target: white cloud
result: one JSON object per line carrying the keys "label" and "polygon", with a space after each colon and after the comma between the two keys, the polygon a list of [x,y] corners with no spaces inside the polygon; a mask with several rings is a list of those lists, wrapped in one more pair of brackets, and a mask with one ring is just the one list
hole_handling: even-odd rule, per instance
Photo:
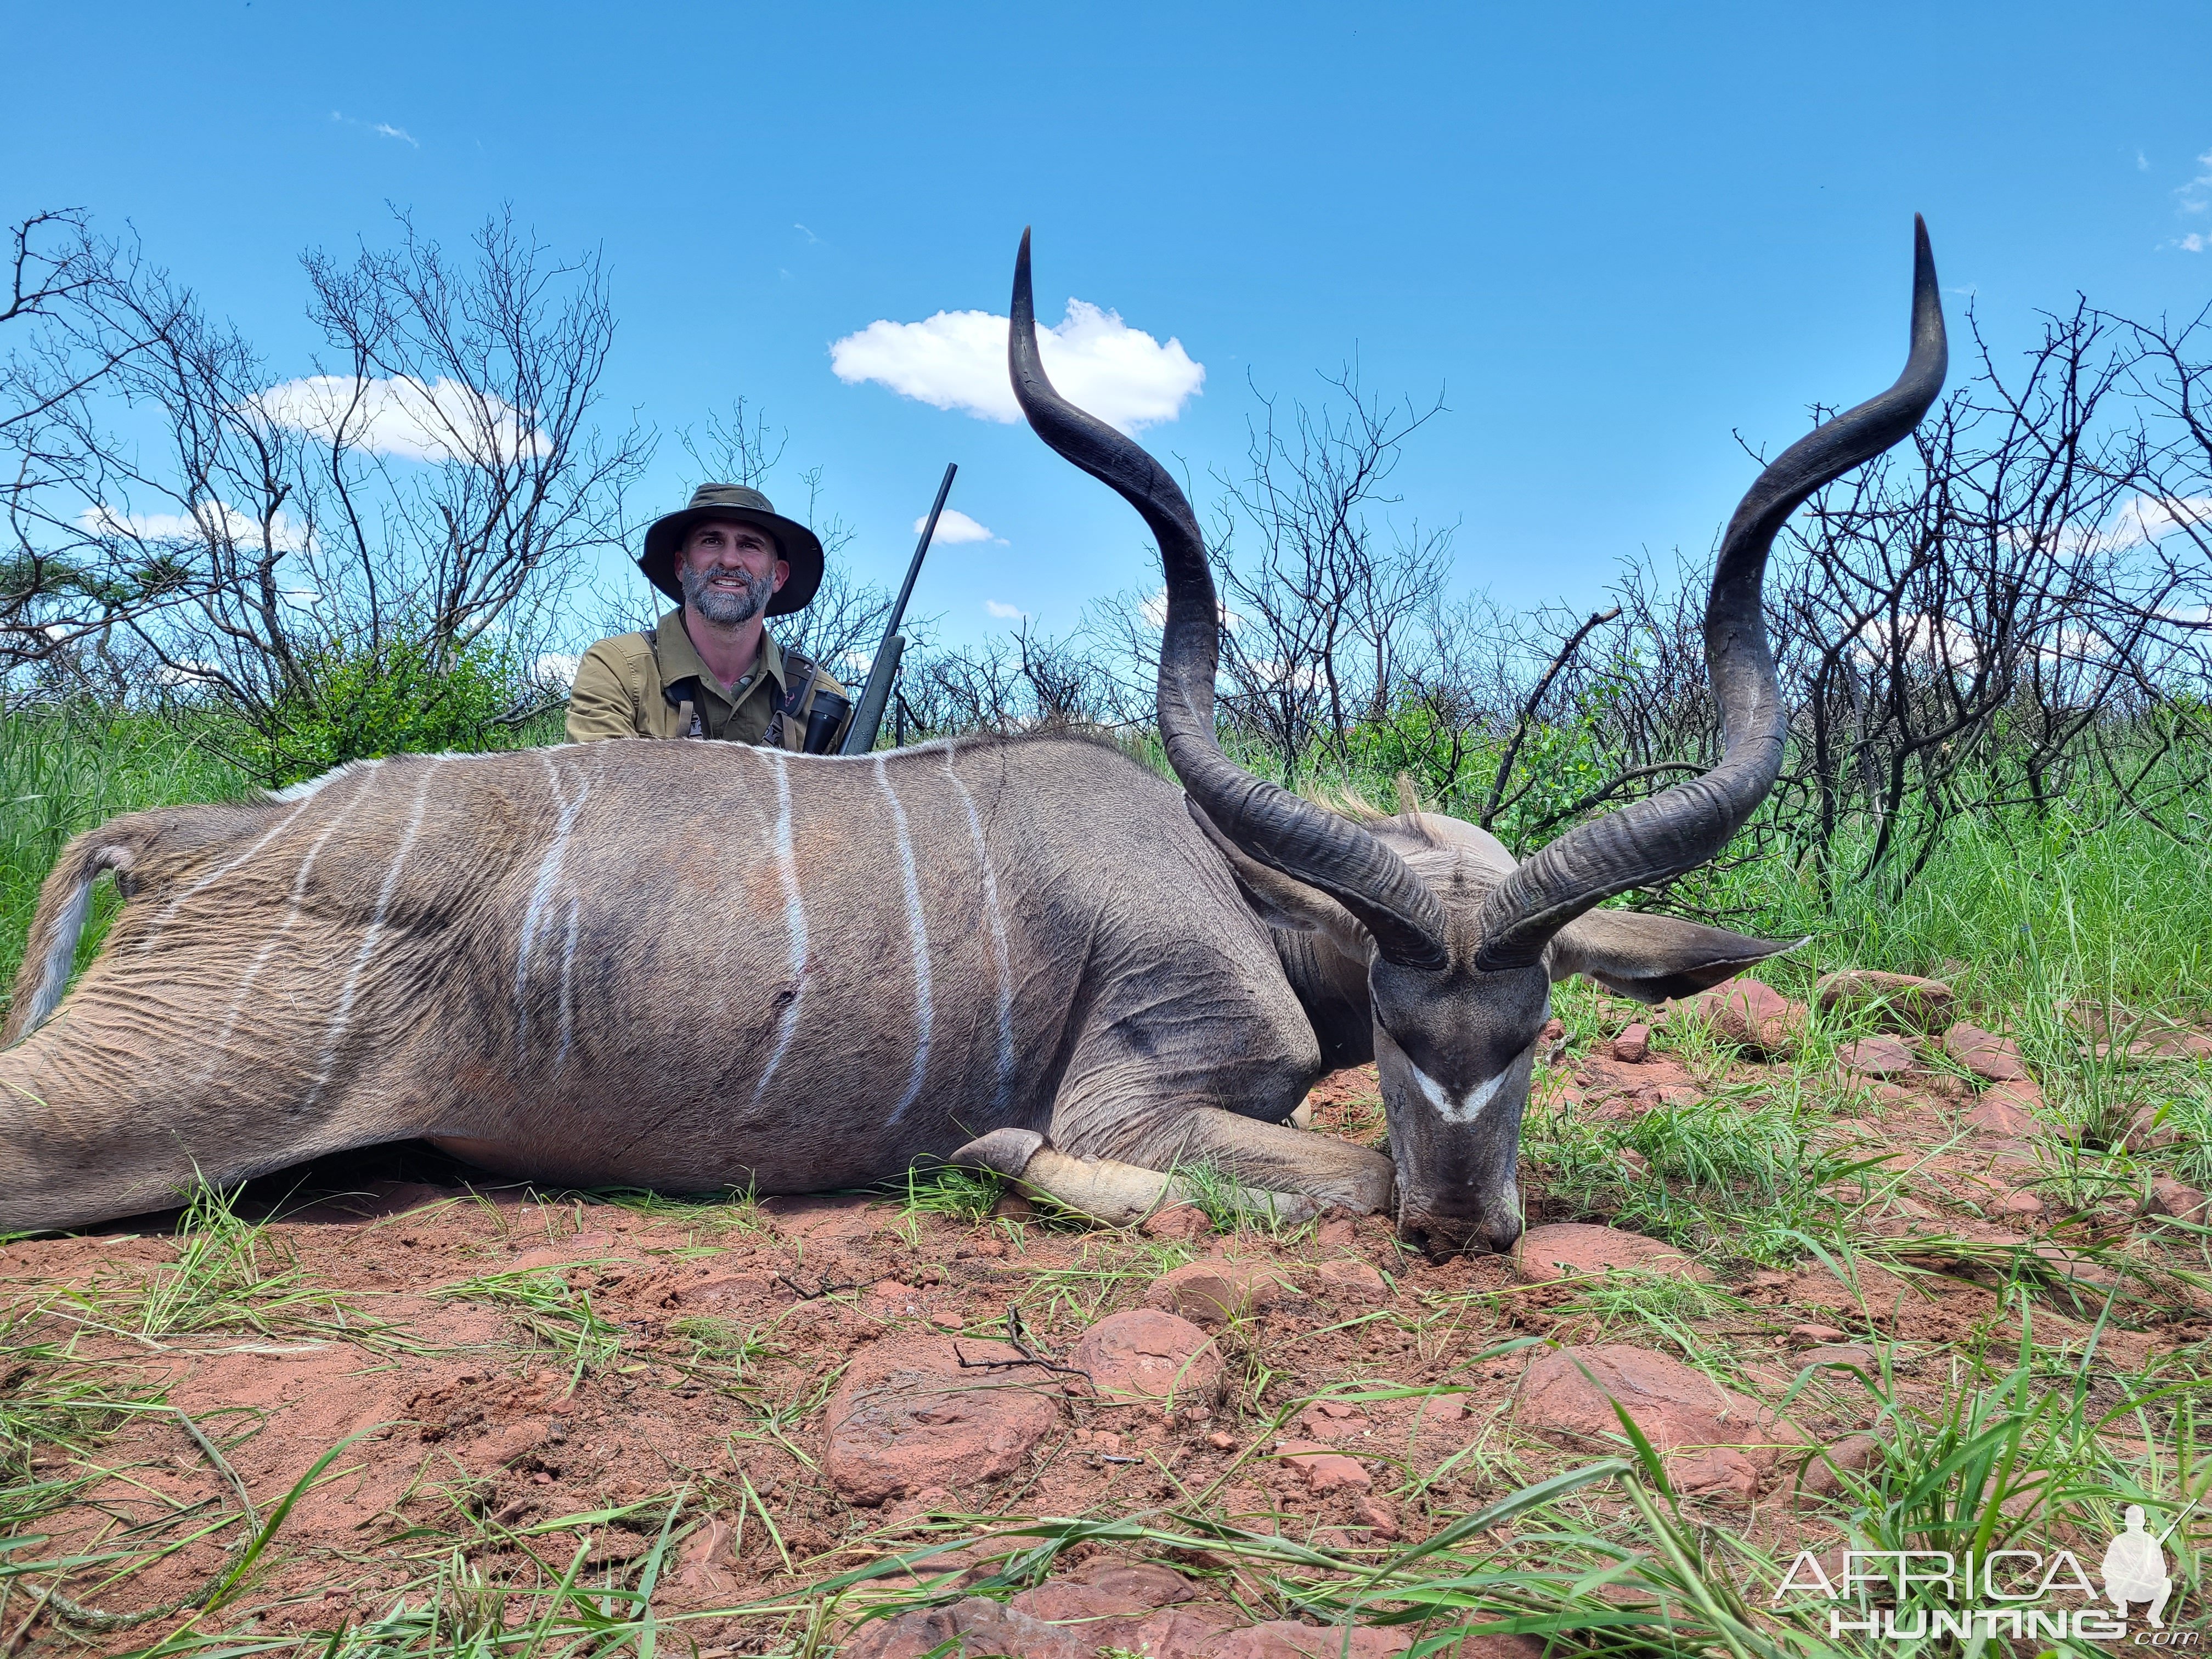
{"label": "white cloud", "polygon": [[[187,542],[259,547],[264,532],[260,521],[218,501],[197,504],[187,513],[131,514],[105,506],[88,509],[79,515],[79,526],[89,535],[153,544]],[[307,542],[301,527],[282,511],[272,515],[267,530],[270,542],[279,552],[301,551]]]}
{"label": "white cloud", "polygon": [[285,381],[259,394],[255,402],[269,420],[327,442],[335,439],[370,453],[421,461],[461,460],[479,465],[496,465],[542,453],[544,442],[525,412],[491,393],[477,392],[463,382],[443,377],[427,384],[412,377],[368,378],[318,375]]}
{"label": "white cloud", "polygon": [[2179,530],[2188,529],[2201,538],[2212,533],[2212,496],[2161,498],[2137,495],[2124,505],[2100,540],[2114,550],[2141,544],[2154,544]]}
{"label": "white cloud", "polygon": [[[955,544],[993,541],[1005,544],[1005,538],[995,537],[989,529],[958,510],[947,508],[941,513],[932,540],[933,544]],[[918,536],[927,522],[926,515],[915,520],[913,530]]]}
{"label": "white cloud", "polygon": [[[878,382],[899,394],[945,410],[963,410],[977,417],[1010,423],[1021,419],[1007,373],[1008,319],[982,311],[941,312],[920,323],[902,323],[882,319],[831,344],[832,370],[848,384]],[[1163,345],[1151,335],[1128,326],[1117,313],[1071,298],[1064,321],[1039,335],[1043,366],[1058,390],[1072,401],[1126,433],[1177,418],[1184,403],[1201,390],[1206,369],[1189,357],[1176,337]]]}
{"label": "white cloud", "polygon": [[[2199,215],[2212,210],[2212,150],[2196,157],[2197,165],[2203,170],[2174,191],[2178,211],[2185,215]],[[2169,245],[2191,252],[2212,252],[2212,234],[2192,232],[2175,237]]]}
{"label": "white cloud", "polygon": [[1002,620],[1022,620],[1027,618],[1029,614],[1016,606],[994,599],[987,599],[983,605],[988,615],[994,618]]}
{"label": "white cloud", "polygon": [[371,122],[347,116],[334,109],[330,117],[332,123],[360,128],[377,137],[396,140],[418,149],[422,147],[418,141],[404,129],[386,122]]}

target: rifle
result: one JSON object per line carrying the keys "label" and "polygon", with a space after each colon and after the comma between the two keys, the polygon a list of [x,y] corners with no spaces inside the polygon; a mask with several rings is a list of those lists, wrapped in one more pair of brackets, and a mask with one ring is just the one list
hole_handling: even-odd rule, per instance
{"label": "rifle", "polygon": [[887,623],[840,753],[848,756],[868,754],[874,746],[906,643],[898,629],[957,471],[957,463],[948,465]]}

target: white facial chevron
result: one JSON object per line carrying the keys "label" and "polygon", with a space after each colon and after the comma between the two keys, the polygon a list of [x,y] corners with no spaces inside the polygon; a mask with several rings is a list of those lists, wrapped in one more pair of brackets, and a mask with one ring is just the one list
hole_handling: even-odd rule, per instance
{"label": "white facial chevron", "polygon": [[1417,1067],[1409,1067],[1424,1097],[1446,1122],[1459,1125],[1473,1123],[1498,1092],[1512,1068],[1496,1075],[1456,1098],[1443,1085]]}

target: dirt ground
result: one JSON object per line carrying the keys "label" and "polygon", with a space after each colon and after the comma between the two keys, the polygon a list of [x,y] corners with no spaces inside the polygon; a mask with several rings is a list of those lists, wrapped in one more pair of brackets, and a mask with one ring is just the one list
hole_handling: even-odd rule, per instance
{"label": "dirt ground", "polygon": [[[1946,1073],[1838,1092],[1820,1142],[1905,1159],[1914,1178],[1859,1214],[1868,1239],[1911,1235],[1915,1250],[1843,1279],[1817,1261],[1722,1271],[1726,1307],[1654,1320],[1609,1312],[1534,1251],[1434,1263],[1401,1250],[1381,1218],[1222,1233],[1186,1210],[1139,1234],[1086,1231],[1006,1198],[984,1215],[890,1195],[690,1203],[471,1184],[468,1171],[421,1148],[396,1148],[256,1183],[226,1215],[141,1218],[125,1229],[9,1242],[0,1254],[18,1484],[3,1634],[102,1653],[143,1650],[173,1633],[276,1642],[373,1626],[404,1606],[465,1605],[483,1587],[582,1584],[638,1592],[702,1654],[833,1648],[869,1598],[949,1571],[976,1581],[1034,1540],[963,1542],[1036,1517],[1184,1516],[1376,1559],[1507,1491],[1622,1445],[1535,1370],[1565,1352],[1675,1367],[1701,1366],[1707,1402],[1658,1401],[1655,1422],[1725,1396],[1717,1450],[1688,1428],[1662,1442],[1687,1503],[1776,1547],[1835,1548],[1841,1513],[1806,1492],[1806,1451],[1844,1442],[1878,1414],[1864,1371],[1888,1370],[1900,1397],[1941,1401],[1948,1354],[2017,1341],[2023,1301],[1990,1264],[2039,1247],[2050,1267],[2032,1311],[2039,1352],[2080,1357],[2117,1279],[2068,1240],[2118,1241],[2154,1273],[2163,1248],[2126,1201],[2064,1218],[2033,1196],[2034,1141],[1965,1121],[1976,1097]],[[1145,1652],[1298,1653],[1297,1619],[1224,1558],[1115,1539],[1062,1549],[1027,1606],[1048,1621],[1088,1594]],[[1559,1046],[1531,1110],[1592,1128],[1784,1074],[1746,1059],[1701,1075],[1666,1053],[1624,1062],[1606,1040]],[[2108,1399],[2154,1359],[2203,1340],[2208,1307],[2185,1283],[2106,1316],[2091,1373]],[[1530,1225],[1595,1276],[1668,1263],[1531,1169]],[[1373,1072],[1329,1078],[1310,1101],[1317,1130],[1373,1142],[1384,1127]],[[839,1600],[819,1587],[896,1553],[957,1541],[961,1549]],[[921,1612],[866,1627],[848,1649],[893,1658],[929,1650]],[[1174,1371],[1163,1393],[1115,1390],[1154,1359]],[[1147,1559],[1181,1576],[1146,1586],[1104,1571]]]}

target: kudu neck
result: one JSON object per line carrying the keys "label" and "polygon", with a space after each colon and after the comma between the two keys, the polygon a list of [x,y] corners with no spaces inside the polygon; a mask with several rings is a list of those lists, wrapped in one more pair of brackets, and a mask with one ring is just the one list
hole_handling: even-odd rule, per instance
{"label": "kudu neck", "polygon": [[1345,956],[1323,934],[1273,927],[1270,930],[1283,969],[1317,1037],[1325,1065],[1331,1070],[1364,1064],[1374,1059],[1372,1012],[1365,966]]}

